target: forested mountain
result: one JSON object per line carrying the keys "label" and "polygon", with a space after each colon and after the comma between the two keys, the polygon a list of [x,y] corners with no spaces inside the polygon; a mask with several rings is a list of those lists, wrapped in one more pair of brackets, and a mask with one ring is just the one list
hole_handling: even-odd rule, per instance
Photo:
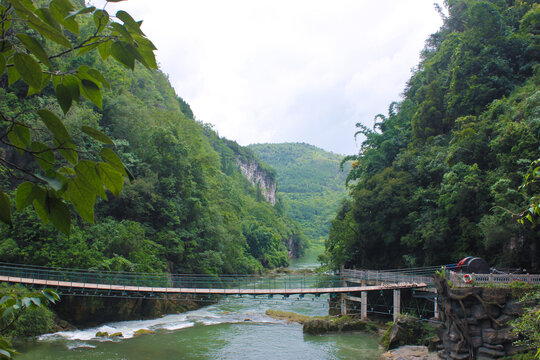
{"label": "forested mountain", "polygon": [[[247,157],[255,158],[251,151],[217,135],[209,125],[196,121],[188,104],[176,94],[165,74],[138,66],[132,72],[111,59],[103,60],[96,51],[67,52],[50,60],[59,69],[99,70],[110,87],[103,87],[102,108],[77,96],[70,109],[62,120],[78,145],[80,153],[92,157],[97,147],[96,142],[79,131],[83,125],[90,125],[108,135],[114,142],[114,150],[134,177],[117,197],[101,188],[94,213],[90,206],[85,218],[96,219],[93,224],[78,218],[71,207],[72,219],[69,238],[50,224],[43,224],[30,206],[13,213],[13,227],[2,226],[0,236],[0,261],[53,266],[129,271],[191,273],[251,273],[288,264],[288,246],[300,247],[305,237],[296,223],[258,195],[258,188],[252,185],[240,171],[240,162]],[[29,129],[45,128],[33,110],[41,106],[60,116],[62,110],[57,103],[53,84],[48,85],[40,92],[27,97],[28,86],[20,80],[13,82],[5,71],[0,82],[0,111],[5,118],[17,118]],[[9,146],[2,146],[3,159],[31,168],[32,172],[51,182],[51,178],[42,176],[44,162],[35,163]],[[13,202],[16,187],[24,180],[2,167],[0,173],[2,189],[7,190]],[[103,15],[98,14],[86,21],[82,21],[79,36],[94,33]],[[49,143],[45,131],[38,132],[33,142]],[[113,49],[113,56],[127,63],[134,60]],[[140,24],[119,13],[128,25],[137,30]],[[63,171],[66,178],[73,175],[67,166],[53,174],[60,177]],[[47,43],[37,35],[29,44],[37,48],[36,42]],[[2,131],[9,131],[9,123],[2,123]],[[78,41],[75,33],[69,33],[70,39]],[[30,16],[31,21],[42,24],[41,20]],[[17,54],[25,61],[31,55]],[[137,41],[143,42],[142,37],[135,34]],[[98,96],[89,91],[86,97]],[[83,1],[78,1],[77,6],[84,6]],[[61,185],[55,190],[64,191]]]}
{"label": "forested mountain", "polygon": [[533,215],[522,224],[515,220],[529,207],[531,195],[538,194],[538,181],[520,189],[533,161],[540,157],[540,8],[538,1],[466,0],[447,0],[441,13],[445,21],[440,30],[428,38],[420,62],[406,86],[403,99],[390,105],[387,115],[378,115],[373,130],[358,124],[358,133],[364,140],[359,154],[348,158],[353,161],[348,177],[350,198],[342,204],[332,226],[326,246],[328,264],[334,268],[342,265],[373,268],[406,267],[453,263],[467,255],[483,256],[491,265],[502,267],[520,267],[529,271],[540,271],[540,230]]}
{"label": "forested mountain", "polygon": [[283,143],[281,144],[256,144],[248,146],[262,161],[269,164],[277,170],[278,188],[278,193],[287,209],[287,214],[300,223],[306,235],[311,242],[320,242],[327,237],[330,223],[341,201],[345,195],[345,189],[344,182],[347,174],[339,169],[343,156],[325,151],[312,145],[301,143]]}

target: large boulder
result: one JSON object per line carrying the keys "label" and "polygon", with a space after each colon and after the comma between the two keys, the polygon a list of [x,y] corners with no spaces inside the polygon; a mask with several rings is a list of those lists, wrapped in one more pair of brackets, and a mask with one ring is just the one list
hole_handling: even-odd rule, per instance
{"label": "large boulder", "polygon": [[391,326],[381,340],[382,345],[389,350],[405,345],[424,345],[426,336],[423,324],[417,319],[410,317],[400,317]]}

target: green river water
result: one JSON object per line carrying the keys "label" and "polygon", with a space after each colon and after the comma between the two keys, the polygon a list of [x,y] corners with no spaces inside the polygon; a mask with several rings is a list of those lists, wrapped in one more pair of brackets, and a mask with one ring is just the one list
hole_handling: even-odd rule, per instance
{"label": "green river water", "polygon": [[[229,297],[217,303],[197,310],[179,314],[167,315],[158,319],[110,323],[96,328],[43,335],[35,342],[20,350],[21,354],[17,356],[17,360],[38,359],[138,360],[149,359],[155,360],[166,359],[350,359],[379,359],[378,337],[360,333],[334,334],[319,336],[304,335],[300,324],[275,320],[265,315],[267,309],[290,311],[307,315],[326,315],[328,311],[328,297],[322,296],[318,298],[304,298],[292,297],[288,299],[239,298]],[[291,267],[300,268],[313,267],[316,262],[316,251],[311,251],[304,258],[294,261]],[[122,332],[125,338],[119,339],[96,339],[95,335],[97,331]],[[154,330],[154,334],[132,337],[135,331],[142,328]]]}

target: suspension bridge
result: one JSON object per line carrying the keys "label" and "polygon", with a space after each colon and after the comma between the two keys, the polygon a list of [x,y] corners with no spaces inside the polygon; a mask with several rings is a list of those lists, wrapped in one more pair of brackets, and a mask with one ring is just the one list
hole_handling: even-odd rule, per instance
{"label": "suspension bridge", "polygon": [[412,273],[380,272],[358,272],[350,270],[334,274],[272,275],[259,276],[243,275],[160,274],[85,270],[62,268],[52,268],[18,264],[0,263],[0,282],[17,283],[34,286],[41,286],[59,289],[65,294],[96,294],[100,291],[110,291],[121,292],[127,297],[134,293],[139,294],[151,293],[180,294],[250,295],[277,295],[347,293],[374,290],[387,290],[405,288],[426,288],[431,281],[429,276],[419,276]]}
{"label": "suspension bridge", "polygon": [[[400,314],[400,291],[404,289],[413,289],[423,293],[425,297],[434,302],[434,314],[436,314],[436,292],[432,285],[432,277],[441,266],[378,271],[347,269],[342,268],[340,272],[332,274],[324,273],[255,276],[251,275],[216,275],[120,272],[58,268],[6,263],[0,263],[0,282],[15,283],[38,288],[46,287],[56,289],[61,295],[90,296],[107,296],[133,298],[163,298],[174,299],[184,295],[235,296],[249,295],[256,296],[264,295],[271,297],[278,295],[285,297],[292,295],[304,296],[310,294],[318,297],[322,294],[330,294],[334,297],[339,296],[342,315],[347,313],[348,303],[360,303],[361,317],[366,317],[368,309],[367,292],[393,290],[393,310],[394,318]],[[478,281],[491,282],[525,281],[540,284],[540,276],[518,275],[511,277],[491,274],[477,277]],[[447,275],[454,279],[454,284],[459,284],[460,277],[449,270]]]}
{"label": "suspension bridge", "polygon": [[[367,316],[367,292],[390,290],[394,291],[394,316],[400,314],[399,299],[399,290],[410,289],[428,288],[432,282],[433,269],[410,269],[403,271],[363,271],[342,269],[339,273],[332,274],[324,273],[316,273],[284,275],[280,274],[259,276],[245,275],[160,274],[71,269],[67,268],[55,268],[9,263],[0,263],[0,282],[15,283],[38,288],[46,287],[56,289],[61,295],[90,296],[106,296],[132,298],[156,298],[178,299],[183,295],[213,296],[241,296],[245,295],[260,296],[265,295],[271,298],[277,295],[287,298],[291,295],[302,297],[309,294],[318,297],[323,294],[330,294],[333,298],[340,297],[342,314],[347,314],[347,302],[363,301],[363,317]],[[363,294],[355,298],[354,294]]]}

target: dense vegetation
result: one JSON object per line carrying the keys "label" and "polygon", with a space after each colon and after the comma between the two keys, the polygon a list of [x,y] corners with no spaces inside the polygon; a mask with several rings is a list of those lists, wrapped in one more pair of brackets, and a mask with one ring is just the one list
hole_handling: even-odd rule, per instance
{"label": "dense vegetation", "polygon": [[[94,202],[82,211],[73,200],[67,209],[73,219],[70,223],[55,221],[59,218],[53,211],[48,214],[52,223],[46,224],[38,219],[48,220],[28,206],[12,215],[13,227],[3,226],[0,235],[0,261],[54,266],[129,271],[192,273],[251,273],[289,264],[286,244],[304,241],[298,225],[257,195],[257,189],[242,176],[238,169],[237,158],[252,153],[232,142],[218,137],[210,126],[196,121],[188,104],[176,95],[165,75],[160,72],[132,66],[131,62],[145,60],[122,57],[122,53],[113,53],[114,61],[95,50],[91,51],[68,52],[51,60],[58,69],[94,69],[102,74],[108,86],[101,86],[102,98],[73,96],[73,104],[66,108],[57,86],[51,83],[27,96],[29,88],[25,79],[15,81],[4,72],[0,81],[0,111],[4,119],[17,119],[28,129],[43,129],[42,121],[33,110],[44,108],[59,117],[77,145],[79,154],[86,156],[91,161],[98,161],[99,146],[93,138],[105,139],[102,134],[113,140],[115,151],[134,179],[124,184],[121,194],[118,187],[107,187],[85,184],[95,189],[96,209],[94,214]],[[30,174],[42,174],[48,165],[16,151],[9,142],[2,142],[3,161],[0,170],[0,184],[14,203],[16,187],[26,180],[37,181]],[[92,18],[85,20],[81,17],[78,35],[67,27],[62,31],[74,42],[95,31],[97,24]],[[50,181],[44,184],[49,204],[60,204],[64,187],[53,188]],[[56,46],[39,33],[20,24],[19,32],[31,34],[45,48]],[[45,144],[51,142],[46,131],[36,131],[31,140]],[[68,156],[64,159],[74,164],[75,172],[83,171],[82,160]],[[16,175],[5,165],[8,161],[28,171]],[[81,129],[87,124],[99,131],[89,138]],[[73,175],[67,162],[54,176],[64,171],[66,179]],[[10,122],[1,125],[4,132],[10,132]],[[46,150],[32,154],[50,154]],[[77,1],[77,6],[84,6],[83,1]],[[59,233],[58,224],[66,231]]]}
{"label": "dense vegetation", "polygon": [[516,221],[531,206],[530,197],[538,193],[538,182],[530,182],[526,188],[520,188],[532,162],[540,157],[540,6],[536,1],[470,0],[447,0],[443,27],[427,40],[419,64],[406,86],[402,101],[391,104],[387,115],[378,115],[373,130],[359,124],[357,134],[364,137],[360,153],[347,159],[353,160],[348,177],[350,198],[342,204],[333,222],[326,246],[327,253],[324,260],[333,268],[343,265],[372,268],[407,267],[453,263],[468,255],[482,256],[492,265],[500,267],[520,267],[529,271],[540,271],[540,228],[533,213],[523,225]]}
{"label": "dense vegetation", "polygon": [[340,163],[344,156],[324,151],[314,146],[302,143],[284,143],[282,144],[257,144],[248,146],[262,161],[269,164],[277,170],[278,188],[278,193],[283,202],[289,216],[300,223],[306,235],[311,243],[322,242],[327,237],[331,221],[341,201],[345,195],[344,182],[347,174],[340,170]]}

